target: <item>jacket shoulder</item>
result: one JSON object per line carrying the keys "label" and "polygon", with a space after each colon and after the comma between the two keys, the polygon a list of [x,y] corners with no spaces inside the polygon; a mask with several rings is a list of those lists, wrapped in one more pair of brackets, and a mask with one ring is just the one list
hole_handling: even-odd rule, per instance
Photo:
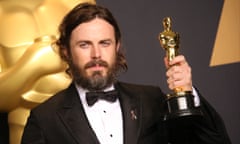
{"label": "jacket shoulder", "polygon": [[39,113],[43,112],[46,113],[57,110],[58,109],[64,105],[65,104],[72,101],[70,100],[78,95],[78,94],[76,89],[74,85],[72,83],[69,87],[56,93],[56,94],[50,97],[49,99],[35,107],[35,108],[32,109],[32,112],[36,112]]}
{"label": "jacket shoulder", "polygon": [[160,87],[151,85],[147,85],[137,84],[123,82],[119,82],[115,85],[117,89],[118,89],[123,93],[127,94],[128,95],[138,96],[142,99],[144,100],[146,99],[147,101],[152,100],[157,100],[164,101],[165,97],[165,94],[161,91]]}
{"label": "jacket shoulder", "polygon": [[116,87],[122,89],[120,90],[133,91],[146,93],[150,92],[151,93],[159,93],[163,94],[160,88],[161,87],[150,85],[137,84],[122,82],[118,82],[116,85]]}

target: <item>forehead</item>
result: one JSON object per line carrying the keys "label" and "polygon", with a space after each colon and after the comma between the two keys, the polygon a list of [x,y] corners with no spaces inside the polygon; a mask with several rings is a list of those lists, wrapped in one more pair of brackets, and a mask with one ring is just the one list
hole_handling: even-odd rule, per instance
{"label": "forehead", "polygon": [[103,19],[99,18],[96,18],[92,20],[91,21],[82,23],[77,26],[72,32],[71,37],[74,38],[80,39],[97,38],[114,38],[114,30],[113,26]]}

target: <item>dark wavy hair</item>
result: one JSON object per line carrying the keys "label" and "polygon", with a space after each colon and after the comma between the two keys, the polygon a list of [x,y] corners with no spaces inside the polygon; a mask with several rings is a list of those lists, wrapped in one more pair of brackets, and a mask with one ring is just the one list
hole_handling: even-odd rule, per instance
{"label": "dark wavy hair", "polygon": [[[120,43],[121,41],[121,33],[117,23],[111,12],[108,9],[98,5],[89,3],[80,3],[71,10],[64,18],[59,27],[59,32],[60,36],[56,42],[56,44],[59,48],[59,52],[61,59],[69,64],[71,63],[70,52],[70,39],[72,31],[80,24],[83,23],[88,22],[96,18],[100,18],[106,21],[113,26],[115,34],[116,43]],[[117,53],[116,62],[116,73],[125,72],[128,68],[125,56],[122,48],[120,48]],[[65,71],[71,76],[71,68],[69,68]]]}

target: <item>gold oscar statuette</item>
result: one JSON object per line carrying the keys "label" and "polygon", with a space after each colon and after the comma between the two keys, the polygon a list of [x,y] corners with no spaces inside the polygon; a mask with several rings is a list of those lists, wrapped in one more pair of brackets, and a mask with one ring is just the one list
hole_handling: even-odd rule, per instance
{"label": "gold oscar statuette", "polygon": [[[167,94],[167,100],[166,100],[168,108],[168,111],[165,118],[168,120],[168,119],[172,119],[185,116],[198,116],[202,115],[202,112],[198,108],[194,106],[194,98],[191,91],[185,91],[180,87],[176,87],[171,94]],[[170,17],[165,17],[163,20],[163,26],[164,30],[159,35],[159,39],[161,47],[166,51],[166,56],[168,60],[168,61],[172,61],[179,53],[178,49],[179,51],[180,38],[179,34],[173,31],[172,30],[172,22]]]}

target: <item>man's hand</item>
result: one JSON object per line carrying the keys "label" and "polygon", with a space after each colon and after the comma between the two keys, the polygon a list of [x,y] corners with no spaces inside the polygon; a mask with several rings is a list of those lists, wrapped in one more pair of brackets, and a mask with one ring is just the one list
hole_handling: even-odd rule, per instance
{"label": "man's hand", "polygon": [[168,69],[166,73],[168,86],[171,90],[173,90],[177,88],[181,88],[184,91],[192,91],[192,79],[191,68],[188,64],[184,56],[182,55],[178,55],[180,56],[176,56],[172,61],[168,62],[167,57],[164,58],[165,64],[167,69]]}

